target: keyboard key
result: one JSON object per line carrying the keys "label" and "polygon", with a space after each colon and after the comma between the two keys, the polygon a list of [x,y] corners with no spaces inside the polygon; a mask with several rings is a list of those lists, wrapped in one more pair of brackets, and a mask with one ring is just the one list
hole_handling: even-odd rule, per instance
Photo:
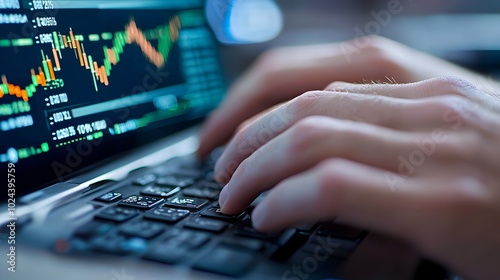
{"label": "keyboard key", "polygon": [[165,197],[163,198],[169,197],[175,194],[181,190],[179,187],[168,187],[150,186],[146,186],[141,192],[141,194],[146,195],[161,197]]}
{"label": "keyboard key", "polygon": [[200,178],[203,174],[204,173],[200,170],[200,166],[187,166],[186,168],[178,169],[173,172],[174,177],[175,176],[178,176],[187,177],[195,179]]}
{"label": "keyboard key", "polygon": [[246,249],[253,251],[260,251],[264,248],[265,244],[265,242],[261,240],[257,239],[253,239],[234,236],[231,237],[223,240],[222,244],[230,246],[233,246]]}
{"label": "keyboard key", "polygon": [[89,239],[106,233],[113,229],[113,224],[105,222],[97,221],[93,220],[77,228],[74,233],[74,236],[79,237],[85,239]]}
{"label": "keyboard key", "polygon": [[195,179],[191,177],[177,176],[172,176],[167,176],[159,178],[156,182],[156,184],[160,186],[173,187],[178,187],[182,188],[190,186],[194,184],[195,183]]}
{"label": "keyboard key", "polygon": [[210,235],[200,232],[190,232],[185,238],[184,236],[184,241],[182,245],[181,246],[185,247],[188,249],[195,249],[200,247],[206,244],[210,239]]}
{"label": "keyboard key", "polygon": [[204,179],[206,181],[212,183],[216,183],[215,177],[215,173],[212,171],[208,171],[205,176]]}
{"label": "keyboard key", "polygon": [[157,261],[170,264],[174,264],[182,262],[188,256],[193,256],[193,250],[200,248],[210,240],[210,235],[205,233],[175,229],[169,233],[167,237],[162,241],[151,246],[151,248],[144,257],[146,259]]}
{"label": "keyboard key", "polygon": [[278,237],[276,243],[278,246],[271,255],[271,259],[277,261],[285,261],[289,259],[294,253],[308,241],[310,235],[303,233],[296,229],[287,229]]}
{"label": "keyboard key", "polygon": [[92,248],[96,251],[104,252],[112,254],[121,255],[125,255],[131,252],[127,248],[123,246],[127,240],[127,237],[117,234],[109,234],[109,235],[98,237],[90,242]]}
{"label": "keyboard key", "polygon": [[234,222],[238,220],[243,216],[244,212],[236,215],[226,215],[220,212],[220,209],[216,207],[212,207],[206,209],[201,212],[200,213],[201,216],[223,220],[229,222]]}
{"label": "keyboard key", "polygon": [[143,257],[144,259],[151,260],[163,263],[170,264],[177,264],[183,262],[188,254],[188,251],[184,249],[180,249],[169,245],[161,245],[157,246],[153,246]]}
{"label": "keyboard key", "polygon": [[181,196],[179,197],[171,198],[166,201],[165,205],[170,207],[186,209],[191,211],[195,211],[200,209],[202,207],[208,203],[208,200],[201,199],[195,198],[190,198]]}
{"label": "keyboard key", "polygon": [[315,231],[318,227],[318,224],[316,223],[304,223],[306,224],[301,224],[294,226],[294,228],[302,232],[307,233],[311,233]]}
{"label": "keyboard key", "polygon": [[128,252],[144,253],[148,248],[148,241],[144,239],[140,238],[130,238],[125,241],[121,245],[123,249],[124,250]]}
{"label": "keyboard key", "polygon": [[133,183],[136,185],[143,186],[145,186],[154,182],[157,178],[157,177],[155,174],[149,173],[141,176],[135,180],[134,181]]}
{"label": "keyboard key", "polygon": [[196,179],[200,178],[203,174],[202,169],[201,171],[200,166],[196,165],[188,164],[190,166],[186,166],[182,167],[181,165],[173,166],[165,166],[161,168],[159,168],[155,171],[162,177],[166,176],[183,177],[187,177],[191,178]]}
{"label": "keyboard key", "polygon": [[270,240],[275,238],[281,234],[279,233],[263,233],[256,230],[252,225],[251,220],[249,220],[245,222],[236,230],[236,235],[244,237],[255,238],[259,239]]}
{"label": "keyboard key", "polygon": [[201,218],[202,217],[197,217],[185,223],[185,227],[217,233],[223,232],[222,231],[226,228],[227,228],[229,224],[225,222],[216,220]]}
{"label": "keyboard key", "polygon": [[215,182],[205,181],[201,181],[203,182],[199,182],[196,186],[203,188],[207,188],[218,189],[220,191],[225,186],[220,184],[219,184]]}
{"label": "keyboard key", "polygon": [[190,214],[190,210],[178,209],[171,208],[165,207],[154,209],[144,214],[144,218],[150,219],[157,220],[169,223],[176,223],[185,218]]}
{"label": "keyboard key", "polygon": [[115,233],[93,239],[90,243],[91,248],[96,251],[108,253],[118,255],[126,255],[132,253],[143,253],[147,250],[148,246],[148,242],[144,239],[140,238],[131,238],[118,234]]}
{"label": "keyboard key", "polygon": [[121,234],[122,233],[129,236],[142,238],[145,239],[151,239],[164,232],[164,226],[160,224],[148,221],[142,220],[140,221],[134,221],[130,223],[124,224],[120,230]]}
{"label": "keyboard key", "polygon": [[114,206],[114,207],[107,208],[102,211],[95,216],[96,218],[101,219],[112,221],[118,223],[120,223],[128,220],[138,215],[139,211],[134,209],[130,209],[121,207]]}
{"label": "keyboard key", "polygon": [[164,165],[157,169],[157,173],[164,175],[179,175],[191,177],[199,177],[201,170],[200,170],[202,166],[198,159],[193,155],[192,156],[172,159],[165,163]]}
{"label": "keyboard key", "polygon": [[331,237],[315,236],[305,245],[300,250],[307,253],[316,254],[327,254],[332,257],[337,258],[344,259],[348,257],[357,247],[357,243],[350,241],[333,238]]}
{"label": "keyboard key", "polygon": [[211,236],[210,234],[204,232],[200,232],[189,230],[181,230],[177,229],[171,231],[165,239],[163,243],[165,244],[169,244],[176,247],[190,250],[197,249],[206,244],[210,240]]}
{"label": "keyboard key", "polygon": [[101,202],[110,203],[115,202],[121,199],[122,198],[122,194],[121,193],[113,192],[109,192],[97,198],[96,199],[96,200]]}
{"label": "keyboard key", "polygon": [[194,268],[196,269],[215,273],[234,277],[238,277],[243,275],[252,269],[258,260],[256,254],[252,252],[239,250],[224,246],[219,246],[202,257],[195,263]]}
{"label": "keyboard key", "polygon": [[140,196],[132,195],[134,196],[130,196],[127,198],[122,200],[119,204],[119,205],[137,208],[142,209],[150,209],[160,204],[164,201],[164,199],[151,197]]}
{"label": "keyboard key", "polygon": [[192,197],[203,198],[211,200],[215,200],[219,196],[220,190],[215,188],[207,187],[200,186],[200,187],[193,186],[184,190],[183,193],[186,196]]}
{"label": "keyboard key", "polygon": [[342,239],[351,240],[356,240],[362,235],[363,231],[349,226],[333,223],[328,223],[320,226],[318,230],[317,234],[323,236],[328,236]]}

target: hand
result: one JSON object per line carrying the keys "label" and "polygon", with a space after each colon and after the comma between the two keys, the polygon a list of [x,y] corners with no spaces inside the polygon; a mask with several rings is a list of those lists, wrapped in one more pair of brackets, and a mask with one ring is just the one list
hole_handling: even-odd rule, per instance
{"label": "hand", "polygon": [[393,85],[386,84],[362,85],[334,83],[324,91],[306,93],[259,118],[237,133],[216,165],[216,173],[219,179],[229,182],[222,191],[219,202],[224,213],[235,213],[243,210],[262,192],[270,190],[266,197],[254,210],[252,216],[254,225],[258,230],[271,231],[301,223],[335,219],[355,226],[406,240],[430,257],[450,267],[465,277],[490,279],[500,275],[500,237],[500,173],[500,104],[499,99],[484,93],[468,82],[455,78],[438,78],[417,83]]}
{"label": "hand", "polygon": [[[198,153],[199,157],[205,157],[214,148],[226,143],[240,124],[258,113],[275,105],[289,100],[309,90],[322,89],[333,81],[356,82],[371,82],[408,83],[441,76],[454,76],[461,77],[476,84],[482,91],[489,91],[488,87],[491,82],[485,82],[481,77],[456,66],[387,39],[373,36],[357,39],[352,42],[314,46],[281,48],[269,51],[260,57],[255,64],[229,91],[229,96],[217,111],[213,113],[206,123],[201,134],[201,142]],[[347,45],[354,49],[354,53],[345,54],[342,47]]]}

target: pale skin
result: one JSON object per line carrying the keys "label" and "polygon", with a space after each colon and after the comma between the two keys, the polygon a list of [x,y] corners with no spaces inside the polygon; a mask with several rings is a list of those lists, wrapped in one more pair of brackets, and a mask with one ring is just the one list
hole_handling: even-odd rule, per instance
{"label": "pale skin", "polygon": [[242,78],[236,82],[222,106],[210,116],[202,132],[198,155],[203,158],[214,148],[227,142],[227,148],[215,167],[216,178],[225,185],[219,200],[223,213],[232,214],[245,210],[263,191],[270,191],[252,213],[253,225],[261,231],[274,231],[302,223],[335,219],[344,223],[405,240],[425,255],[443,264],[464,277],[475,279],[491,279],[500,274],[500,117],[500,87],[496,82],[451,64],[383,38],[371,37],[347,59],[339,44],[276,49],[264,54]]}

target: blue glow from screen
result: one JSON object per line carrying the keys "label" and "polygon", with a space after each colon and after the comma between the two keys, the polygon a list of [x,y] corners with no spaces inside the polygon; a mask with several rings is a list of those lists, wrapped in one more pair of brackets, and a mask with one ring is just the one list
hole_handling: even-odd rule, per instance
{"label": "blue glow from screen", "polygon": [[271,0],[209,0],[207,3],[207,18],[217,37],[222,43],[229,44],[259,43],[271,40],[280,34],[283,27],[283,16],[277,4]]}

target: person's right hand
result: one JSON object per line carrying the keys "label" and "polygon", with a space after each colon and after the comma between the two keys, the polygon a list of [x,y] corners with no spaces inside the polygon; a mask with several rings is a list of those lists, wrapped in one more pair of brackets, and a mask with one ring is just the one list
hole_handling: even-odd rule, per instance
{"label": "person's right hand", "polygon": [[244,121],[265,110],[277,104],[287,101],[308,91],[324,89],[330,82],[341,81],[355,83],[366,82],[387,83],[410,83],[441,76],[455,76],[463,78],[477,85],[483,92],[489,92],[489,83],[479,76],[452,64],[428,55],[387,39],[372,36],[372,37],[359,38],[347,43],[297,47],[290,47],[271,50],[262,55],[253,66],[230,89],[228,97],[223,103],[218,110],[214,112],[204,125],[200,138],[200,146],[197,155],[202,158],[206,156],[215,148],[225,144]]}

